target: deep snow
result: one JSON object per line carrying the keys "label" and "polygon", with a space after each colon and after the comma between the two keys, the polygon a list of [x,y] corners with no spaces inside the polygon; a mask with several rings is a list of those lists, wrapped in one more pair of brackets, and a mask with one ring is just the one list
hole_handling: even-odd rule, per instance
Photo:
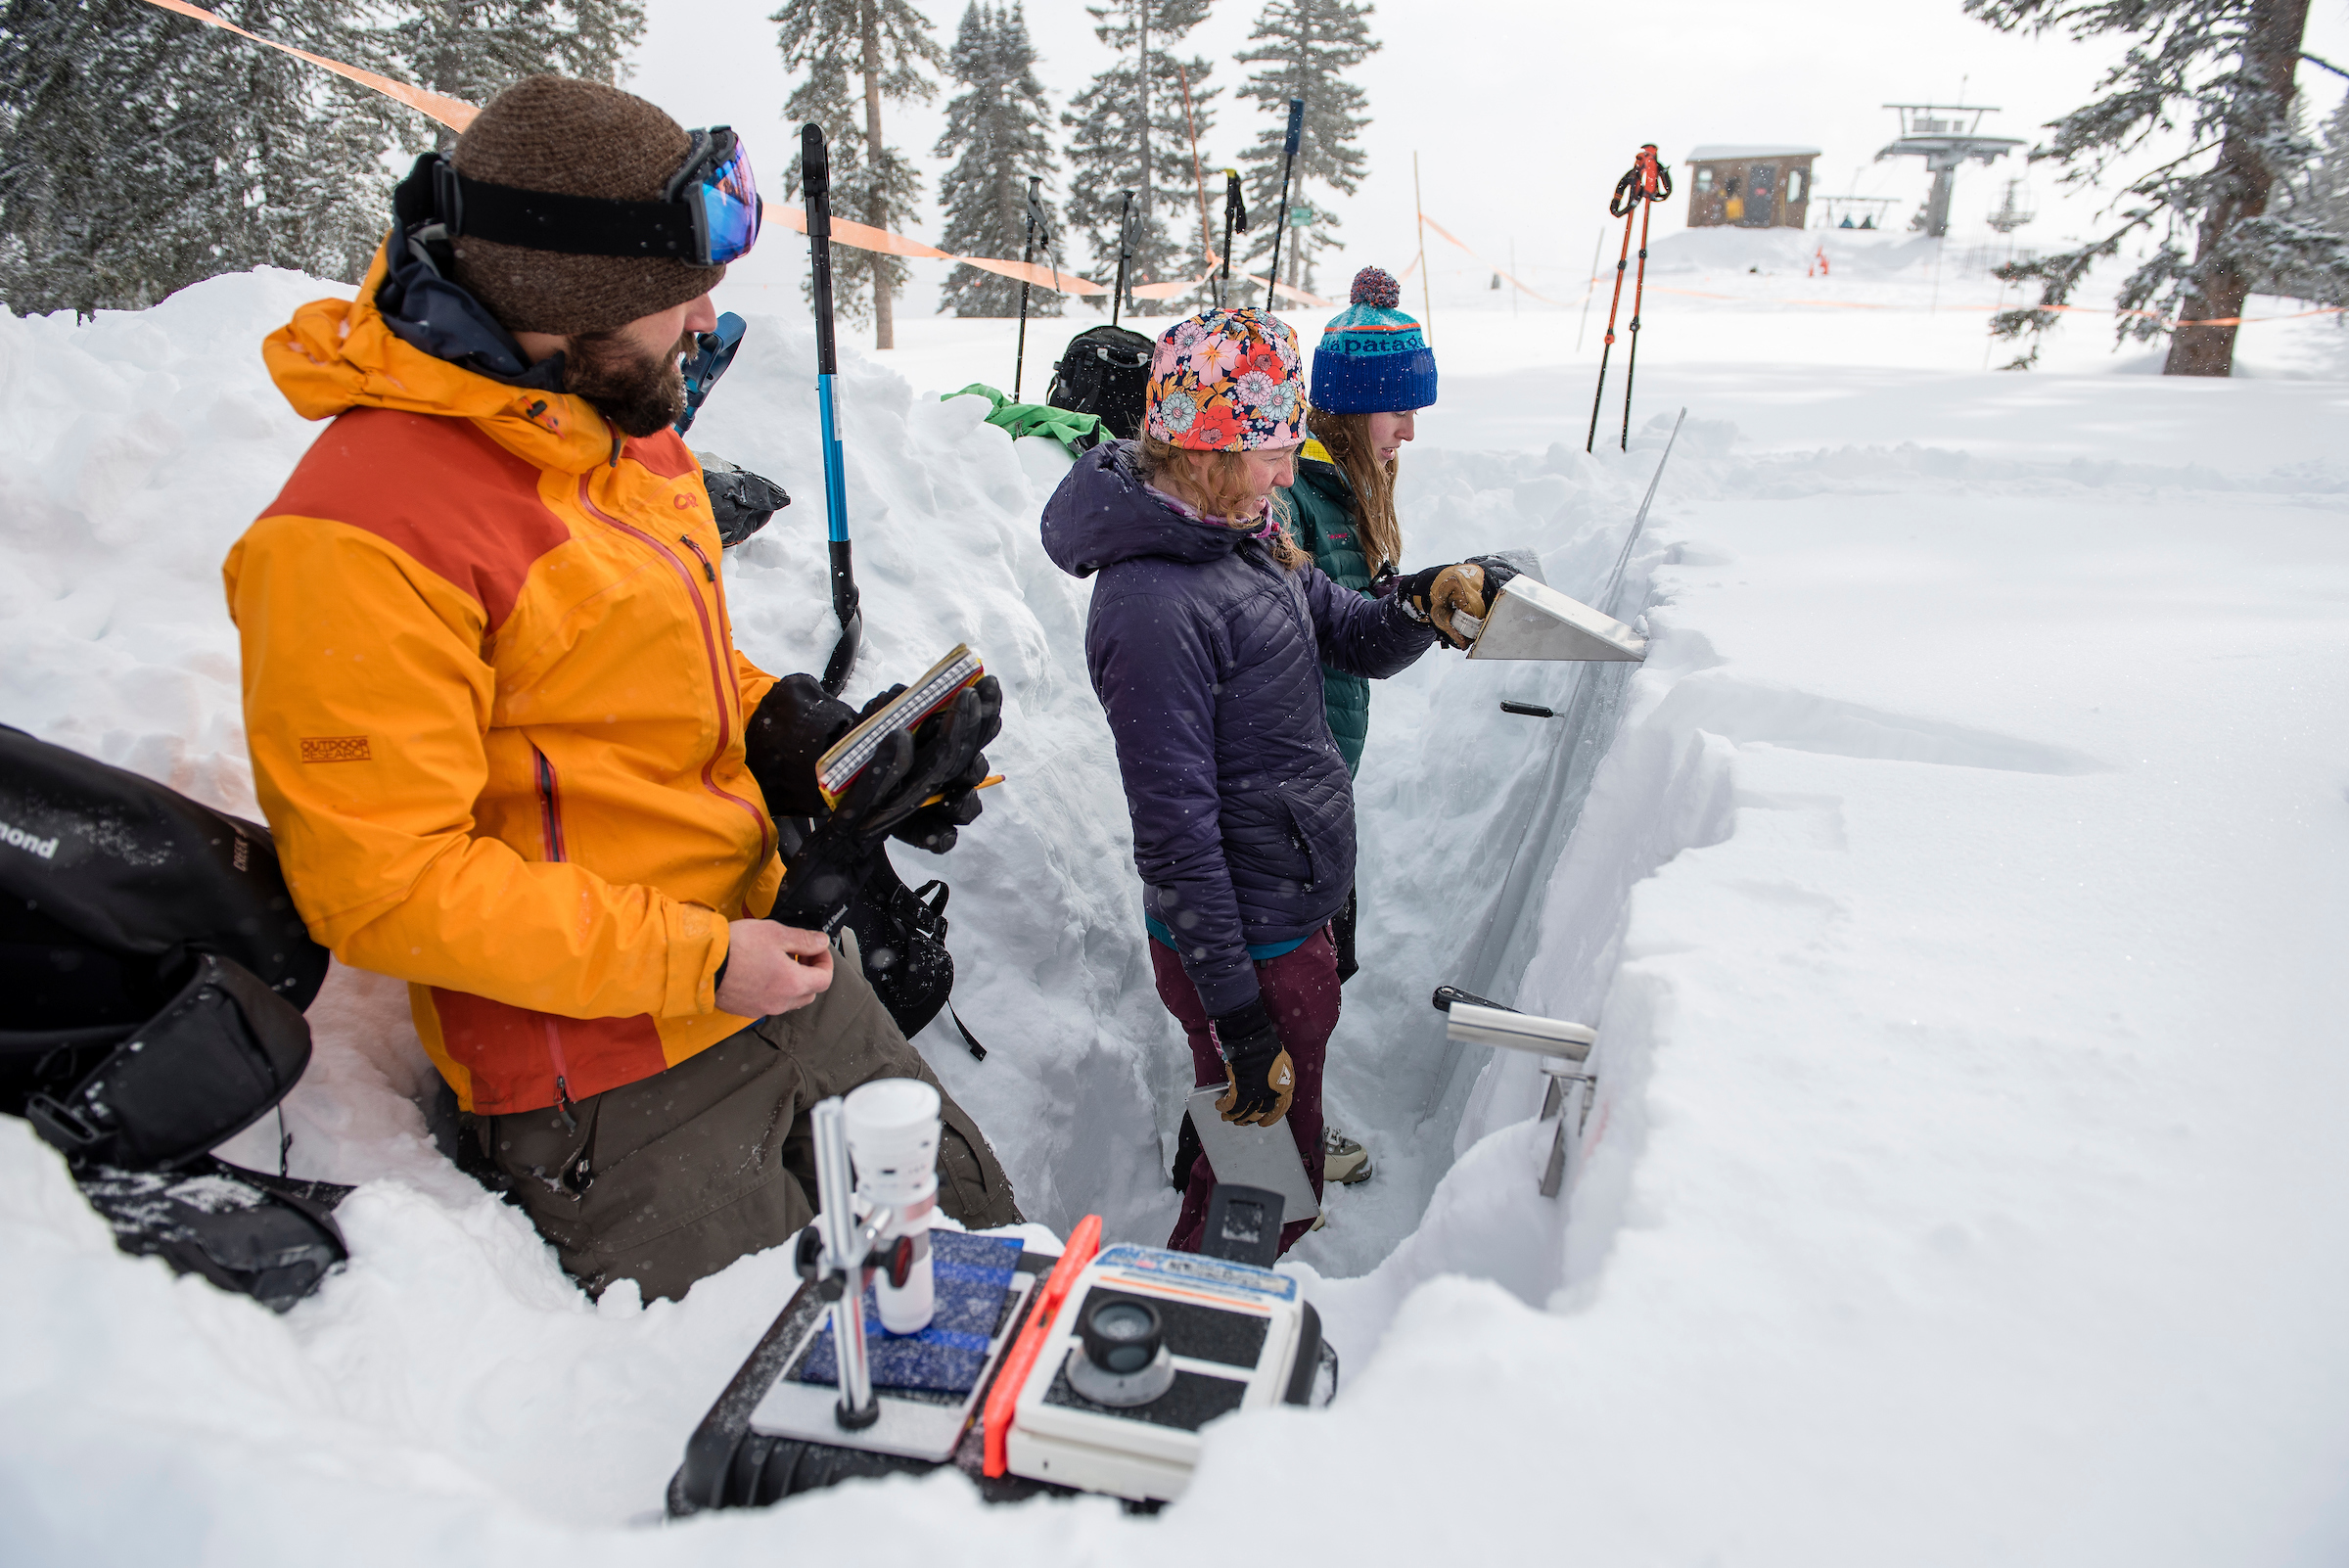
{"label": "deep snow", "polygon": [[[1348,1362],[1337,1406],[1220,1428],[1192,1495],[1153,1522],[1093,1502],[988,1511],[950,1477],[649,1529],[684,1436],[793,1282],[779,1253],[747,1260],[672,1304],[584,1303],[524,1223],[433,1154],[411,1097],[430,1082],[395,984],[342,971],[313,1012],[320,1053],[287,1110],[297,1171],[366,1182],[342,1211],[355,1262],[285,1319],[116,1253],[47,1149],[1,1123],[0,1503],[14,1561],[723,1560],[845,1550],[872,1560],[1167,1560],[1220,1548],[1399,1561],[1509,1550],[1611,1562],[2337,1563],[2349,1549],[2349,1165],[2339,937],[2349,905],[2349,761],[2341,737],[2349,617],[2340,382],[1974,372],[1915,265],[1833,280],[1875,311],[1651,299],[1633,454],[1581,453],[1596,332],[1578,360],[1572,312],[1456,312],[1436,322],[1446,392],[1405,466],[1405,538],[1414,561],[1532,545],[1566,591],[1595,594],[1678,405],[1692,411],[1618,610],[1648,614],[1654,652],[1621,683],[1620,727],[1574,765],[1563,722],[1501,716],[1501,697],[1567,705],[1574,669],[1430,659],[1378,692],[1362,782],[1365,972],[1349,987],[1328,1096],[1381,1167],[1296,1254]],[[1099,1209],[1113,1236],[1158,1240],[1173,1216],[1162,1164],[1183,1055],[1148,986],[1116,775],[1081,660],[1084,590],[1042,560],[1034,518],[1066,459],[978,424],[981,404],[915,394],[1001,377],[1006,324],[911,321],[890,365],[845,354],[847,445],[870,637],[858,694],[968,639],[1006,682],[1005,784],[941,872],[951,879],[961,1011],[993,1051],[982,1065],[935,1027],[924,1051],[996,1139],[1033,1217],[1057,1226]],[[312,436],[264,383],[256,340],[319,284],[257,273],[96,323],[0,320],[0,718],[252,812],[217,562]],[[693,438],[790,486],[799,502],[727,564],[739,637],[770,669],[809,668],[828,646],[806,338],[777,299]],[[1446,1050],[1426,992],[1476,973],[1519,1004],[1597,1024],[1602,1089],[1566,1200],[1542,1201],[1532,1066]],[[2323,369],[2336,333],[2299,324],[2244,335],[2255,365]],[[1758,296],[1767,276],[1695,257],[1672,285]]]}

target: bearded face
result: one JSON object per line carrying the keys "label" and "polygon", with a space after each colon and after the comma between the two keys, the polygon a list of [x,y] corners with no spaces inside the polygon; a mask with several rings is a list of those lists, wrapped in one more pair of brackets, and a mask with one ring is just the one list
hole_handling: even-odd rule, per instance
{"label": "bearded face", "polygon": [[694,336],[688,332],[666,351],[646,351],[621,329],[577,335],[572,340],[565,369],[565,390],[589,401],[619,430],[630,438],[646,438],[674,423],[684,412],[687,400],[680,360],[694,349]]}

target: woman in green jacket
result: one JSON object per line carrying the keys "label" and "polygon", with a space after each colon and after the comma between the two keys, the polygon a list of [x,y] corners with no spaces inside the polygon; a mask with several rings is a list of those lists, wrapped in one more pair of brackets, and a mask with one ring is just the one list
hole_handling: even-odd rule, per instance
{"label": "woman in green jacket", "polygon": [[[1400,284],[1385,271],[1371,266],[1356,275],[1347,309],[1329,322],[1313,356],[1306,441],[1288,493],[1291,534],[1337,584],[1376,597],[1389,590],[1400,570],[1401,539],[1394,499],[1398,456],[1404,443],[1415,438],[1415,413],[1437,401],[1437,367],[1418,323],[1399,310]],[[1369,681],[1326,667],[1322,669],[1327,724],[1351,774],[1358,772],[1368,730]],[[1358,1143],[1330,1130],[1324,1179],[1358,1182],[1371,1175],[1368,1157]],[[1332,925],[1341,983],[1356,972],[1357,898],[1352,892]]]}

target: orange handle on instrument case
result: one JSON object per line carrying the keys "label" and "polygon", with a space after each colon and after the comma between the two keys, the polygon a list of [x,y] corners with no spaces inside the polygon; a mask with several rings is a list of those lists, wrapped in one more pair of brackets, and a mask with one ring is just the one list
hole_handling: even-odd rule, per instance
{"label": "orange handle on instrument case", "polygon": [[1059,1310],[1079,1274],[1099,1252],[1102,1223],[1099,1215],[1089,1215],[1075,1227],[1059,1259],[1039,1289],[1038,1299],[1019,1338],[1007,1352],[986,1403],[983,1415],[985,1451],[984,1474],[999,1478],[1007,1473],[1007,1436],[1020,1391],[1050,1334]]}

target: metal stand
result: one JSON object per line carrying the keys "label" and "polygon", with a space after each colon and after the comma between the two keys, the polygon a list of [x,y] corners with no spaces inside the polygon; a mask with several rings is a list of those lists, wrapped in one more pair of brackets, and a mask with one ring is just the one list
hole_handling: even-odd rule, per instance
{"label": "metal stand", "polygon": [[836,1097],[819,1102],[812,1113],[820,1206],[817,1226],[822,1245],[813,1269],[818,1291],[829,1300],[841,1395],[834,1411],[839,1425],[849,1431],[861,1431],[877,1422],[881,1410],[872,1390],[862,1302],[877,1262],[897,1262],[874,1257],[874,1245],[890,1228],[896,1212],[882,1207],[860,1220],[854,1195],[843,1101]]}

